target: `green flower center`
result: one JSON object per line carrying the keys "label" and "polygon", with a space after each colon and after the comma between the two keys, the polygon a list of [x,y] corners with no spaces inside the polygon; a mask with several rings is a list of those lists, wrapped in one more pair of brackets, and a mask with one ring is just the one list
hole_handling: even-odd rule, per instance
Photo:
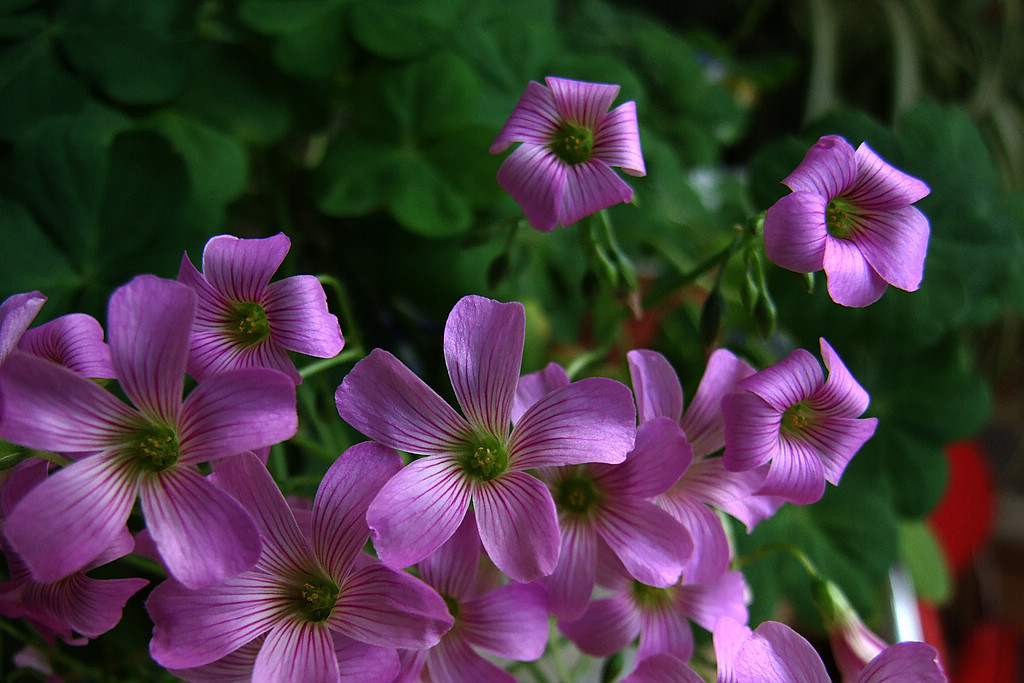
{"label": "green flower center", "polygon": [[798,403],[785,410],[782,417],[781,426],[782,432],[793,435],[802,434],[811,423],[813,419],[813,411],[802,403]]}
{"label": "green flower center", "polygon": [[673,587],[661,588],[650,586],[638,581],[634,580],[631,588],[631,592],[635,602],[641,609],[655,609],[667,605],[672,602],[673,596]]}
{"label": "green flower center", "polygon": [[233,334],[236,340],[244,344],[254,344],[261,341],[270,335],[270,326],[265,310],[260,304],[253,302],[239,302],[234,304],[228,316],[225,326],[229,332]]}
{"label": "green flower center", "polygon": [[472,476],[482,481],[489,481],[497,477],[507,470],[509,457],[505,446],[493,437],[487,437],[482,440],[469,444],[459,461],[463,469]]}
{"label": "green flower center", "polygon": [[460,604],[457,599],[448,595],[442,594],[441,596],[445,603],[448,610],[452,617],[457,619],[460,611]]}
{"label": "green flower center", "polygon": [[565,512],[578,517],[586,516],[594,511],[600,502],[602,497],[599,489],[593,480],[584,476],[577,475],[569,477],[558,482],[554,496],[556,504],[560,512]]}
{"label": "green flower center", "polygon": [[857,230],[859,219],[856,206],[840,198],[836,198],[829,202],[826,208],[826,228],[831,236],[841,239],[846,239]]}
{"label": "green flower center", "polygon": [[324,576],[311,576],[298,588],[296,598],[299,616],[311,622],[323,622],[329,617],[338,599],[340,592],[338,585],[330,579]]}
{"label": "green flower center", "polygon": [[158,472],[168,468],[177,462],[179,455],[179,444],[174,431],[168,427],[160,425],[152,425],[138,433],[137,439],[132,443],[136,463],[146,470],[153,472]]}
{"label": "green flower center", "polygon": [[593,135],[590,130],[583,128],[569,125],[565,125],[553,135],[549,144],[549,149],[561,160],[570,166],[585,162],[591,158],[593,150]]}

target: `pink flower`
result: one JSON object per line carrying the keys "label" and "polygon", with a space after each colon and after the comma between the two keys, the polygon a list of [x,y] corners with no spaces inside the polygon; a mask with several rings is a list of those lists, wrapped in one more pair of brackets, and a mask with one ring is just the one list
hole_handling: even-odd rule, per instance
{"label": "pink flower", "polygon": [[929,188],[921,181],[889,165],[863,143],[855,150],[842,136],[824,136],[810,149],[801,163],[783,182],[793,190],[768,210],[764,222],[766,255],[779,266],[799,272],[826,271],[828,292],[833,300],[843,305],[861,307],[877,301],[889,284],[907,291],[916,291],[922,279],[930,230],[928,219],[912,204],[929,194]]}
{"label": "pink flower", "polygon": [[522,207],[530,224],[539,231],[551,231],[559,224],[569,226],[584,217],[617,203],[631,201],[634,191],[610,168],[617,165],[632,176],[643,176],[646,172],[640,146],[635,102],[629,101],[609,112],[609,107],[619,92],[619,86],[546,77],[547,87],[531,80],[512,114],[489,149],[490,153],[501,153],[514,143],[522,143],[505,161],[498,172],[497,181]]}

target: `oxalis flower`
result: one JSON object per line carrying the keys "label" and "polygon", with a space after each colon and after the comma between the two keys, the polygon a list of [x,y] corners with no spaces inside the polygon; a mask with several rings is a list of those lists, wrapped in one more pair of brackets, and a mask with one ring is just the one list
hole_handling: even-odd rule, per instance
{"label": "oxalis flower", "polygon": [[504,162],[497,175],[498,182],[523,209],[530,224],[539,231],[551,231],[559,224],[567,226],[606,207],[633,199],[633,190],[610,168],[616,165],[632,176],[644,176],[646,172],[640,145],[635,102],[629,101],[608,112],[620,89],[618,85],[591,83],[547,76],[547,86],[531,81],[512,114],[489,149],[491,153],[501,153],[517,142],[522,143]]}
{"label": "oxalis flower", "polygon": [[259,531],[244,508],[195,470],[199,463],[271,445],[293,436],[297,426],[294,384],[280,371],[252,368],[225,372],[204,382],[182,400],[189,339],[196,303],[195,294],[181,283],[144,275],[116,290],[109,301],[108,318],[111,357],[119,384],[133,405],[128,405],[92,381],[53,362],[15,350],[0,368],[0,388],[5,400],[0,438],[31,448],[71,455],[78,459],[49,477],[25,495],[7,518],[4,534],[38,581],[53,582],[83,568],[107,549],[123,531],[137,495],[140,499],[146,525],[170,573],[187,585],[208,585],[240,572],[255,563],[260,551]]}
{"label": "oxalis flower", "polygon": [[559,531],[554,502],[546,486],[526,470],[552,465],[622,462],[634,445],[636,417],[630,390],[612,379],[589,378],[552,392],[529,408],[510,431],[514,398],[521,365],[525,331],[525,310],[520,303],[502,303],[477,296],[466,296],[454,306],[444,331],[445,360],[464,418],[391,354],[377,348],[355,366],[335,392],[340,417],[368,436],[395,449],[426,456],[407,465],[384,486],[366,513],[376,551],[385,563],[399,567],[414,565],[440,547],[458,528],[472,502],[483,547],[496,566],[517,581],[528,582],[553,572],[559,556]]}
{"label": "oxalis flower", "polygon": [[829,344],[821,338],[821,353],[829,374],[825,380],[818,362],[807,350],[797,349],[786,358],[738,383],[738,392],[726,395],[721,403],[725,427],[724,467],[733,473],[767,466],[766,478],[757,493],[781,497],[798,505],[816,502],[823,495],[826,481],[837,485],[848,463],[864,443],[874,434],[878,418],[858,418],[868,407],[869,395],[856,381]]}
{"label": "oxalis flower", "polygon": [[928,195],[930,190],[923,182],[889,165],[863,143],[855,150],[842,136],[823,136],[809,151],[797,168],[783,182],[794,191],[781,199],[766,212],[764,231],[767,256],[778,265],[799,272],[826,271],[828,291],[833,300],[842,305],[860,307],[877,301],[889,284],[907,291],[915,291],[921,283],[930,230],[928,219],[911,204]]}
{"label": "oxalis flower", "polygon": [[149,652],[155,660],[184,679],[198,681],[231,680],[331,682],[341,680],[390,682],[398,671],[397,648],[421,649],[433,646],[454,623],[442,597],[410,574],[385,567],[361,553],[370,532],[365,522],[366,506],[383,483],[402,466],[397,452],[367,441],[347,449],[324,475],[313,504],[310,535],[307,539],[282,494],[262,463],[249,453],[222,464],[211,477],[232,494],[253,515],[264,540],[262,555],[252,569],[218,585],[193,591],[170,579],[156,588],[145,603],[155,625]]}
{"label": "oxalis flower", "polygon": [[298,275],[270,283],[271,279],[289,251],[290,239],[281,233],[264,239],[241,239],[228,235],[212,237],[205,246],[202,260],[203,272],[199,273],[185,254],[182,260],[178,279],[196,291],[199,303],[192,335],[188,372],[198,379],[229,369],[244,367],[268,367],[287,373],[297,385],[302,380],[287,352],[289,350],[316,357],[330,358],[341,352],[344,342],[337,318],[328,312],[325,293],[316,276]]}

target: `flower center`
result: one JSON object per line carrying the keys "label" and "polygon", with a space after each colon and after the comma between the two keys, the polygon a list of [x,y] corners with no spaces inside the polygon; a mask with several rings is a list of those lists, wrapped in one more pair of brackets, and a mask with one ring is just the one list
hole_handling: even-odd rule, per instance
{"label": "flower center", "polygon": [[673,587],[661,588],[651,586],[644,584],[640,581],[634,580],[631,588],[631,592],[634,600],[638,607],[642,609],[656,609],[668,604],[672,601],[673,593]]}
{"label": "flower center", "polygon": [[453,618],[457,619],[459,615],[460,609],[459,601],[455,598],[445,594],[440,595],[443,599],[449,612]]}
{"label": "flower center", "polygon": [[142,468],[152,472],[158,472],[166,469],[177,462],[179,455],[179,445],[174,431],[168,427],[160,425],[152,425],[138,433],[137,440],[133,443],[135,460]]}
{"label": "flower center", "polygon": [[229,314],[225,325],[228,331],[233,334],[237,341],[246,344],[254,344],[270,336],[270,326],[265,310],[260,304],[253,302],[237,302]]}
{"label": "flower center", "polygon": [[596,484],[590,478],[580,475],[575,475],[558,482],[554,497],[558,510],[579,517],[585,516],[594,511],[600,502],[601,494]]}
{"label": "flower center", "polygon": [[590,130],[583,128],[569,125],[565,125],[553,135],[549,144],[549,149],[561,160],[569,165],[575,165],[591,159],[593,148],[593,135]]}
{"label": "flower center", "polygon": [[794,435],[802,433],[811,423],[813,418],[813,411],[802,403],[798,403],[784,410],[781,423],[781,430],[785,433]]}
{"label": "flower center", "polygon": [[325,576],[311,576],[299,587],[296,599],[299,615],[310,622],[323,622],[329,617],[338,599],[340,593],[338,585]]}
{"label": "flower center", "polygon": [[826,228],[831,236],[841,239],[846,239],[857,229],[858,219],[856,207],[852,204],[840,198],[836,198],[829,202],[826,208]]}
{"label": "flower center", "polygon": [[508,466],[508,453],[504,446],[496,439],[492,437],[488,437],[483,440],[471,443],[460,459],[460,464],[464,470],[472,476],[483,481],[490,481],[505,472]]}

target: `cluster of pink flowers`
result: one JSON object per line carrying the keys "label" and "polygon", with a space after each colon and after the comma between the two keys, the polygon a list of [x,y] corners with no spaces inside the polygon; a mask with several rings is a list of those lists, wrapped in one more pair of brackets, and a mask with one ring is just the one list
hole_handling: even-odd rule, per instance
{"label": "cluster of pink flowers", "polygon": [[[634,349],[626,355],[632,389],[612,378],[573,380],[557,365],[520,377],[526,324],[524,306],[468,295],[455,304],[444,328],[444,355],[458,411],[387,350],[375,349],[352,368],[335,393],[339,416],[370,439],[344,451],[323,478],[311,509],[290,506],[265,466],[266,449],[297,432],[296,386],[301,380],[288,351],[329,359],[342,351],[344,337],[317,278],[301,276],[271,282],[291,243],[283,234],[264,239],[212,238],[203,253],[201,273],[185,256],[177,282],[143,274],[113,293],[105,332],[92,317],[71,315],[28,329],[45,298],[37,292],[13,296],[0,306],[0,438],[60,463],[29,457],[7,474],[0,498],[9,581],[0,585],[0,614],[26,618],[46,639],[82,642],[114,627],[126,602],[148,582],[141,579],[96,580],[86,572],[140,548],[151,548],[169,575],[145,599],[154,627],[149,654],[174,674],[189,681],[244,680],[514,681],[513,676],[478,651],[513,661],[534,661],[546,651],[550,621],[584,653],[607,657],[638,641],[632,681],[701,680],[687,664],[695,653],[691,622],[714,633],[720,681],[825,681],[824,667],[806,641],[780,623],[747,627],[747,583],[735,569],[720,511],[752,528],[784,505],[816,502],[875,430],[876,419],[863,417],[869,398],[828,343],[821,339],[823,366],[802,348],[760,372],[724,348],[714,353],[688,407],[673,366],[658,352]],[[544,230],[631,195],[608,165],[643,174],[633,105],[605,113],[618,88],[549,78],[550,90],[533,83],[494,148],[521,141],[499,178],[517,198],[534,197],[537,183],[555,187],[542,200],[526,201],[527,215]],[[851,668],[857,681],[944,681],[934,649],[922,644],[881,645]],[[845,206],[884,205],[862,174],[884,175],[868,149],[851,182],[817,188]],[[851,218],[825,241],[825,269],[834,264],[828,244],[871,232],[872,223]],[[785,206],[768,215],[769,250],[792,255],[805,240],[772,238]],[[813,173],[799,170],[789,178],[801,207],[812,202]],[[869,247],[864,256],[880,277],[909,289],[916,282],[885,270]],[[137,499],[146,528],[133,537],[127,526]],[[851,300],[861,304],[885,287],[872,279]],[[599,201],[585,199],[587,183],[611,189]],[[906,191],[892,205],[922,193],[897,177]],[[124,400],[93,378],[115,380]],[[821,265],[809,256],[791,260],[803,269]],[[530,175],[539,157],[547,171]]]}

